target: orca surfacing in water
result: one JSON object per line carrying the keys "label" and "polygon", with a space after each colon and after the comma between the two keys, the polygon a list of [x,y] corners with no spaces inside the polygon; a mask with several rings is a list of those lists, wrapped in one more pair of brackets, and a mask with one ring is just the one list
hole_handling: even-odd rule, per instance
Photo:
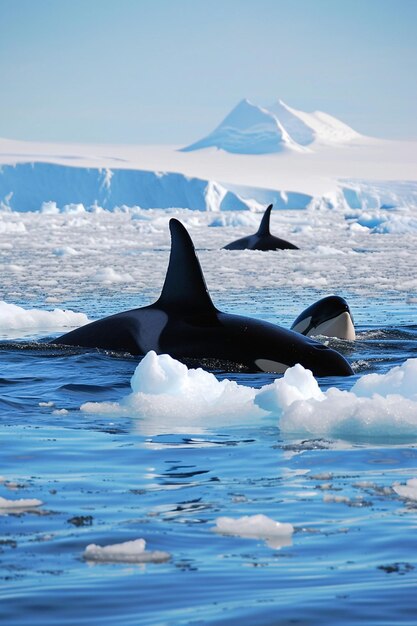
{"label": "orca surfacing in water", "polygon": [[185,227],[173,217],[170,221],[171,241],[171,253],[164,285],[159,299],[152,305],[119,313],[88,324],[55,339],[52,343],[127,352],[136,355],[144,355],[152,349],[159,354],[168,353],[174,358],[187,361],[206,367],[221,367],[230,371],[266,371],[282,373],[288,368],[298,363],[311,370],[315,376],[352,375],[352,369],[344,357],[334,350],[300,334],[260,320],[224,313],[216,309],[209,295],[201,268],[191,239]]}
{"label": "orca surfacing in water", "polygon": [[300,249],[296,246],[289,242],[274,236],[270,232],[270,216],[273,205],[271,204],[266,209],[262,219],[258,230],[255,234],[241,238],[225,246],[224,249],[233,250],[242,250],[246,249],[266,251],[284,249]]}
{"label": "orca surfacing in water", "polygon": [[315,336],[320,335],[354,341],[356,336],[353,319],[349,306],[345,299],[339,296],[332,296],[328,296],[316,302],[303,311],[292,324],[291,329],[304,335],[309,336]]}

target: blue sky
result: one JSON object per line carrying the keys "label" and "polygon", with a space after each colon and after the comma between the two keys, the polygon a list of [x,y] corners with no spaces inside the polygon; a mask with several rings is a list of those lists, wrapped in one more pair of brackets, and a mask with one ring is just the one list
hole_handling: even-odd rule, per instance
{"label": "blue sky", "polygon": [[47,0],[0,0],[0,137],[20,139],[85,142],[154,143],[188,144],[211,131],[243,97],[265,106],[280,98],[291,106],[307,111],[322,110],[334,115],[363,133],[380,137],[417,139],[417,38],[415,34],[417,19],[417,0]]}

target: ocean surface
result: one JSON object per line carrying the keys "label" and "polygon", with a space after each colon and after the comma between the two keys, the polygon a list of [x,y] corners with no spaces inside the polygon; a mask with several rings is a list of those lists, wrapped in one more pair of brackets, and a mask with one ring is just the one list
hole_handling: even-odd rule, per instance
{"label": "ocean surface", "polygon": [[[342,438],[282,433],[275,417],[215,422],[203,418],[184,427],[180,417],[170,430],[157,416],[95,414],[79,411],[85,402],[116,402],[131,392],[130,381],[139,360],[130,356],[87,350],[50,348],[43,341],[67,330],[32,326],[13,328],[4,321],[0,334],[0,497],[8,500],[39,500],[39,506],[0,507],[0,623],[6,626],[120,626],[226,624],[251,625],[415,625],[417,621],[417,501],[399,495],[393,487],[417,477],[417,431],[402,438],[385,426],[376,437],[362,435],[367,412],[356,414],[358,428]],[[332,387],[348,391],[358,379],[372,373],[384,375],[417,355],[417,280],[414,261],[416,236],[412,229],[371,232],[350,215],[312,214],[282,212],[277,235],[306,246],[304,250],[268,253],[220,252],[219,247],[249,231],[246,224],[209,228],[207,216],[180,213],[196,244],[210,292],[218,308],[276,322],[288,327],[302,309],[326,294],[337,293],[349,300],[357,332],[356,342],[330,341],[354,365],[354,377],[319,379],[323,392]],[[137,213],[54,215],[2,213],[0,227],[1,300],[29,310],[69,309],[87,314],[90,319],[152,302],[159,294],[169,254],[169,239],[166,215],[150,213],[152,219]],[[273,545],[262,536],[248,537],[215,533],[217,518],[261,515],[294,526],[293,535]],[[84,557],[87,545],[113,545],[144,538],[147,550],[170,554],[161,562],[94,562]],[[216,377],[259,389],[273,382],[276,375],[215,372]]]}

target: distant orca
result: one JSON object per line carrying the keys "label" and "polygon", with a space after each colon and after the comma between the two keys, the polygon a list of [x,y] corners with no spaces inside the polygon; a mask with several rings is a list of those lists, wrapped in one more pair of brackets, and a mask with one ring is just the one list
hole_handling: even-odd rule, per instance
{"label": "distant orca", "polygon": [[344,357],[337,352],[315,341],[300,334],[260,320],[224,313],[216,309],[207,290],[203,274],[191,239],[185,227],[173,217],[170,221],[171,241],[171,253],[164,285],[159,299],[152,305],[116,314],[91,323],[55,339],[53,343],[129,352],[135,355],[143,355],[152,349],[158,353],[169,353],[172,357],[206,367],[232,370],[263,371],[282,373],[288,368],[298,363],[311,370],[315,376],[352,375],[352,369]]}
{"label": "distant orca", "polygon": [[233,250],[241,250],[245,249],[265,251],[283,249],[300,249],[296,246],[289,242],[271,235],[270,230],[270,216],[273,205],[271,203],[267,208],[263,216],[259,229],[255,234],[241,238],[225,246],[224,249]]}
{"label": "distant orca", "polygon": [[344,298],[337,296],[328,296],[314,303],[300,314],[291,326],[292,330],[307,336],[314,336],[319,335],[339,338],[349,340],[355,340],[356,336],[353,320],[348,304]]}

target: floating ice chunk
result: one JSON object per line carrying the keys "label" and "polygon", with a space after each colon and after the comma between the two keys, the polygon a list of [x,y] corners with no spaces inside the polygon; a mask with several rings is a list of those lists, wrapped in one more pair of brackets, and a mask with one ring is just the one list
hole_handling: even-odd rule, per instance
{"label": "floating ice chunk", "polygon": [[311,371],[306,369],[299,363],[294,366],[286,370],[282,379],[277,379],[270,385],[264,386],[257,394],[255,400],[255,404],[261,408],[268,411],[273,412],[288,408],[294,402],[298,400],[305,400],[314,399],[318,401],[324,400],[326,396],[321,390]]}
{"label": "floating ice chunk", "polygon": [[402,497],[412,500],[417,500],[417,478],[408,479],[405,485],[395,483],[392,488],[395,492]]}
{"label": "floating ice chunk", "polygon": [[105,267],[97,271],[95,275],[92,276],[92,280],[103,284],[120,283],[133,282],[133,277],[129,273],[121,274],[117,273],[112,267]]}
{"label": "floating ice chunk", "polygon": [[69,256],[73,256],[78,254],[78,253],[73,247],[69,246],[65,246],[63,247],[57,248],[53,250],[53,254],[56,256],[62,256],[60,257]]}
{"label": "floating ice chunk", "polygon": [[291,538],[295,528],[289,523],[284,523],[278,522],[262,514],[244,516],[239,518],[223,517],[217,518],[214,530],[220,534],[238,536],[245,538],[264,539],[270,547],[277,549],[286,545],[291,545]]}
{"label": "floating ice chunk", "polygon": [[205,420],[210,419],[210,425],[214,427],[235,422],[242,423],[246,418],[262,416],[266,413],[254,405],[253,400],[256,394],[256,390],[229,380],[218,381],[214,375],[202,369],[189,369],[183,364],[166,354],[159,355],[150,350],[137,367],[131,381],[132,393],[117,403],[87,403],[81,406],[82,411],[92,413],[105,413],[113,415],[128,415],[145,419],[141,423],[141,430],[149,434],[157,432],[205,432],[207,425]]}
{"label": "floating ice chunk", "polygon": [[78,327],[86,324],[90,321],[84,313],[77,313],[71,310],[62,310],[57,308],[52,311],[46,311],[38,309],[25,309],[16,305],[8,303],[4,301],[0,301],[0,332],[11,330],[41,329],[43,330],[56,329],[64,327]]}
{"label": "floating ice chunk", "polygon": [[58,207],[56,202],[54,201],[46,201],[42,203],[40,211],[42,214],[55,215],[59,214],[60,212],[59,207]]}
{"label": "floating ice chunk", "polygon": [[18,234],[25,233],[27,230],[25,224],[22,222],[15,222],[3,221],[1,218],[0,223],[0,234]]}
{"label": "floating ice chunk", "polygon": [[370,439],[391,440],[400,438],[417,441],[417,394],[415,382],[417,378],[417,359],[412,359],[382,375],[371,374],[363,376],[349,392],[332,387],[325,392],[321,391],[311,372],[298,364],[286,371],[283,377],[258,390],[226,379],[218,381],[214,375],[201,369],[190,369],[168,355],[158,355],[151,350],[144,358],[136,369],[131,381],[132,393],[115,403],[86,403],[80,407],[84,412],[135,417],[141,418],[138,423],[142,433],[151,434],[166,432],[177,433],[200,433],[212,428],[247,423],[259,423],[259,419],[269,416],[277,419],[281,433],[300,436],[321,436],[347,440]]}
{"label": "floating ice chunk", "polygon": [[102,546],[94,544],[89,544],[84,551],[83,556],[87,561],[104,562],[133,563],[161,563],[167,561],[171,558],[169,553],[162,551],[145,551],[146,543],[144,539],[139,539],[116,544],[111,544],[106,546]]}
{"label": "floating ice chunk", "polygon": [[417,403],[400,396],[390,396],[386,398],[376,395],[371,398],[361,398],[350,392],[340,391],[334,387],[325,392],[325,399],[319,403],[316,399],[295,401],[283,414],[279,423],[281,433],[294,433],[305,436],[323,436],[351,440],[388,439],[402,438],[417,440]]}
{"label": "floating ice chunk", "polygon": [[392,394],[399,394],[409,399],[417,401],[417,359],[409,359],[404,364],[395,367],[385,374],[381,375],[377,374],[369,374],[358,380],[352,388],[351,392],[361,397],[371,397],[375,394],[386,397]]}
{"label": "floating ice chunk", "polygon": [[36,499],[22,499],[12,500],[0,497],[0,515],[11,513],[23,513],[40,506],[44,503],[40,500]]}
{"label": "floating ice chunk", "polygon": [[326,495],[323,497],[323,501],[327,503],[328,502],[341,503],[348,504],[352,502],[351,499],[345,496],[337,495],[329,494],[331,495]]}
{"label": "floating ice chunk", "polygon": [[259,406],[277,415],[281,432],[306,436],[324,436],[351,440],[375,438],[384,439],[400,438],[417,440],[417,395],[415,382],[417,378],[417,359],[412,359],[382,375],[370,374],[360,378],[349,393],[333,387],[322,393],[314,378],[307,375],[307,371],[300,364],[288,370],[282,379],[275,381],[272,386],[262,388],[254,401]]}
{"label": "floating ice chunk", "polygon": [[74,214],[79,214],[86,213],[86,209],[82,203],[71,203],[65,205],[62,210],[63,213]]}

